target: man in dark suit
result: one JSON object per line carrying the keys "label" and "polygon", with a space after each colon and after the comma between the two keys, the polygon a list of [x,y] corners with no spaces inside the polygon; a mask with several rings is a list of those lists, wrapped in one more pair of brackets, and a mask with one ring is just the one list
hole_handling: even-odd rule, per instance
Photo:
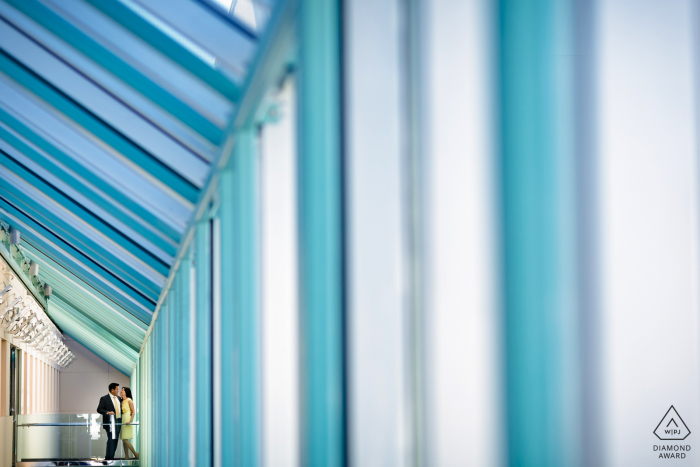
{"label": "man in dark suit", "polygon": [[[98,413],[103,415],[103,427],[106,431],[108,436],[106,456],[104,460],[113,460],[118,445],[121,427],[121,407],[122,399],[118,396],[119,390],[119,386],[116,382],[109,385],[109,394],[101,397],[97,410]],[[112,421],[115,425],[113,426]]]}

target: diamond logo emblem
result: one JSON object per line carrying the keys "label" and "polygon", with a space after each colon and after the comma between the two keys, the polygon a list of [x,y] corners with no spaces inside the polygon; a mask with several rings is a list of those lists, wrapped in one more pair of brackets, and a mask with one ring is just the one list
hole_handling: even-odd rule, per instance
{"label": "diamond logo emblem", "polygon": [[680,415],[672,405],[662,419],[654,431],[654,434],[661,440],[683,440],[690,434],[690,430],[682,419]]}

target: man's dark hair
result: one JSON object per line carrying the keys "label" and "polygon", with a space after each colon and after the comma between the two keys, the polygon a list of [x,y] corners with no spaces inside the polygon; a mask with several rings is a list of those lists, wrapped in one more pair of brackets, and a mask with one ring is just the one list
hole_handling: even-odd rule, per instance
{"label": "man's dark hair", "polygon": [[119,387],[119,384],[117,383],[111,383],[109,386],[109,390],[110,392],[114,390],[115,388]]}

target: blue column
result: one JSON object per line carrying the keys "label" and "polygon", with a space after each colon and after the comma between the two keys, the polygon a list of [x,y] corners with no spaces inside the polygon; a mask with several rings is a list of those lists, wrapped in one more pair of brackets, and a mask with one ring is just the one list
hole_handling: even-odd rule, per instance
{"label": "blue column", "polygon": [[345,436],[344,297],[342,146],[341,45],[341,2],[337,0],[299,0],[299,71],[298,75],[299,129],[298,135],[300,254],[301,380],[302,465],[335,467],[345,464]]}

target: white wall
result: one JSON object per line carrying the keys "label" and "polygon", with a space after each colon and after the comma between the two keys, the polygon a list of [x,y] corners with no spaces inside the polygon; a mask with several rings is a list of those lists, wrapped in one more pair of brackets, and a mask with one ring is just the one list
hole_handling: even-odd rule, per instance
{"label": "white wall", "polygon": [[652,433],[670,407],[674,406],[691,431],[700,426],[698,329],[700,320],[698,310],[698,194],[696,85],[693,80],[693,64],[698,52],[693,48],[692,2],[688,0],[655,0],[649,1],[619,0],[601,2],[599,22],[600,149],[601,253],[604,371],[607,465],[636,467],[667,464],[652,449],[657,444],[691,444],[693,449],[686,461],[698,466],[693,434],[686,441],[662,442]]}
{"label": "white wall", "polygon": [[108,385],[113,382],[118,383],[121,387],[130,385],[130,378],[116,369],[92,352],[66,335],[64,343],[74,354],[76,358],[69,366],[61,371],[60,378],[60,413],[95,413],[101,396],[108,394]]}

